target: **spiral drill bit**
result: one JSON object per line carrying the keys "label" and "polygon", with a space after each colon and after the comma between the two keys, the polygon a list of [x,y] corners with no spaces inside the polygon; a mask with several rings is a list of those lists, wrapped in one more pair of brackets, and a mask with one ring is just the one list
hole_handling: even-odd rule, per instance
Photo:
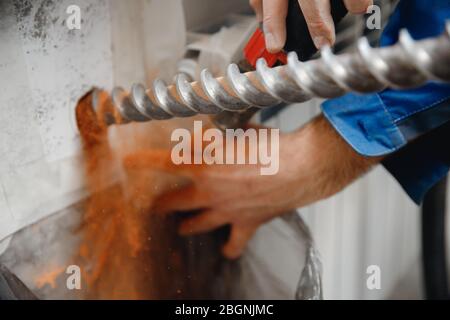
{"label": "spiral drill bit", "polygon": [[254,107],[261,108],[273,106],[282,102],[293,103],[304,102],[314,97],[327,99],[341,96],[348,92],[354,92],[364,94],[382,91],[384,88],[403,89],[418,87],[429,81],[450,82],[450,23],[447,23],[445,32],[439,37],[415,41],[405,29],[400,34],[398,43],[389,47],[371,48],[366,38],[361,38],[357,44],[357,49],[353,52],[335,56],[329,47],[321,49],[321,58],[301,63],[294,52],[289,53],[287,65],[269,68],[263,59],[258,60],[256,70],[242,74],[236,64],[229,65],[225,77],[216,78],[206,69],[201,72],[200,80],[196,82],[189,82],[189,78],[184,74],[177,75],[173,85],[167,86],[161,79],[156,79],[149,90],[140,84],[133,85],[130,92],[118,87],[112,90],[110,108],[101,108],[100,90],[96,90],[93,99],[93,106],[97,113],[107,124],[164,120],[174,117],[188,117],[198,114],[218,114],[224,111],[242,113]]}

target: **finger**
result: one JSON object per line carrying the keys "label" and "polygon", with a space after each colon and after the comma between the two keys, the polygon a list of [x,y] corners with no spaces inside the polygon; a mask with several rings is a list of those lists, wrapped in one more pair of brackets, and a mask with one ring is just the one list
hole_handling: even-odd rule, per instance
{"label": "finger", "polygon": [[373,5],[373,1],[371,0],[344,0],[344,3],[347,9],[350,13],[357,14],[361,14],[366,13],[369,6]]}
{"label": "finger", "polygon": [[262,0],[250,0],[250,5],[253,9],[255,11],[256,17],[258,22],[262,22],[263,18],[263,7]]}
{"label": "finger", "polygon": [[158,198],[156,200],[154,204],[153,209],[156,213],[162,214],[177,211],[186,211],[204,208],[208,205],[209,200],[209,196],[205,193],[201,192],[196,186],[191,185],[180,190],[174,191],[164,194]]}
{"label": "finger", "polygon": [[172,160],[170,151],[165,150],[146,150],[129,154],[124,158],[123,163],[125,169],[137,170],[142,169],[156,169],[167,172],[172,173],[183,174],[187,176],[194,176],[200,169],[200,165],[194,165],[184,164],[176,165]]}
{"label": "finger", "polygon": [[335,28],[333,20],[331,15],[330,0],[298,0],[307,24],[310,33],[314,43],[317,49],[319,49],[326,45],[332,46],[335,41]]}
{"label": "finger", "polygon": [[264,33],[266,45],[267,50],[272,53],[276,53],[283,49],[286,41],[286,20],[288,8],[288,0],[263,0],[263,15]]}
{"label": "finger", "polygon": [[236,225],[233,225],[231,231],[230,236],[226,244],[222,247],[222,252],[225,257],[229,259],[235,259],[239,258],[242,254],[248,242],[256,231],[256,227],[244,227]]}
{"label": "finger", "polygon": [[180,235],[191,235],[208,232],[216,229],[230,222],[230,213],[217,211],[212,211],[208,210],[197,215],[191,218],[184,220],[180,226],[179,231]]}

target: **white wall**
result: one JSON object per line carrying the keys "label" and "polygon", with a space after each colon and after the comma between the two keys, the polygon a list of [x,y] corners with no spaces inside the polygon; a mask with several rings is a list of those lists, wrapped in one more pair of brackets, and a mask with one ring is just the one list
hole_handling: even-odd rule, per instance
{"label": "white wall", "polygon": [[[78,166],[79,142],[74,116],[74,110],[77,100],[93,85],[111,87],[112,81],[110,24],[109,7],[106,1],[83,0],[54,2],[44,1],[34,1],[31,7],[27,1],[2,1],[0,5],[1,10],[0,29],[0,155],[0,239],[29,224],[76,201],[81,197],[82,187]],[[66,16],[66,8],[72,3],[80,6],[84,23],[81,30],[69,30],[64,23]]]}
{"label": "white wall", "polygon": [[[185,40],[184,18],[181,0],[126,1],[118,0],[65,0],[57,2],[38,0],[32,2],[7,0],[0,2],[0,186],[0,241],[16,231],[74,203],[84,196],[84,184],[80,170],[80,141],[74,115],[77,100],[95,85],[110,91],[116,84],[128,88],[135,82],[146,83],[149,77],[157,75],[169,80],[176,66],[176,62],[184,52]],[[67,16],[66,10],[69,5],[79,5],[82,21],[80,30],[69,30],[65,23]]]}

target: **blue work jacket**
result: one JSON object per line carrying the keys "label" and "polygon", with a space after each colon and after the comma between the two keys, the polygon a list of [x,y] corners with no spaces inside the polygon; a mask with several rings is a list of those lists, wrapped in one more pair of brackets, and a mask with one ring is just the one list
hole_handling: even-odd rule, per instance
{"label": "blue work jacket", "polygon": [[[355,151],[366,156],[386,156],[383,164],[396,179],[415,202],[420,203],[426,193],[432,186],[446,175],[450,166],[450,85],[431,81],[422,87],[411,90],[398,90],[388,89],[380,93],[367,95],[350,94],[326,101],[322,106],[323,113],[336,130]],[[400,30],[406,28],[415,40],[439,35],[444,32],[446,19],[450,19],[450,0],[401,0],[391,17],[380,41],[381,47],[397,43]]]}

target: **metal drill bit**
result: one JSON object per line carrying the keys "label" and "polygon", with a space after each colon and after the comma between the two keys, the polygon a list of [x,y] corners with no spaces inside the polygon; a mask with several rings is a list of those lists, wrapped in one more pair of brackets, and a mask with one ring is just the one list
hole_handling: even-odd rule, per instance
{"label": "metal drill bit", "polygon": [[[187,117],[199,114],[217,114],[223,111],[242,112],[255,107],[264,108],[284,102],[295,103],[306,101],[314,97],[325,98],[335,98],[348,92],[367,93],[378,92],[386,88],[402,89],[418,87],[429,81],[450,82],[450,23],[447,23],[445,32],[439,37],[415,41],[405,29],[400,33],[399,42],[392,46],[380,48],[371,48],[366,38],[359,39],[355,52],[335,56],[329,47],[321,49],[321,58],[306,62],[300,62],[294,52],[289,53],[287,65],[269,68],[263,58],[257,62],[256,71],[241,74],[236,64],[231,64],[228,68],[226,76],[221,78],[214,78],[208,70],[203,70],[199,81],[190,83],[186,75],[180,74],[176,77],[175,84],[168,86],[160,79],[154,81],[151,88],[147,89],[142,85],[134,84],[129,93],[121,88],[115,88],[111,95],[112,105],[120,116],[120,120],[110,114],[104,114],[102,119],[109,119],[107,124],[169,119],[173,117]],[[98,107],[95,102],[101,100],[94,98],[94,109],[111,110]]]}

